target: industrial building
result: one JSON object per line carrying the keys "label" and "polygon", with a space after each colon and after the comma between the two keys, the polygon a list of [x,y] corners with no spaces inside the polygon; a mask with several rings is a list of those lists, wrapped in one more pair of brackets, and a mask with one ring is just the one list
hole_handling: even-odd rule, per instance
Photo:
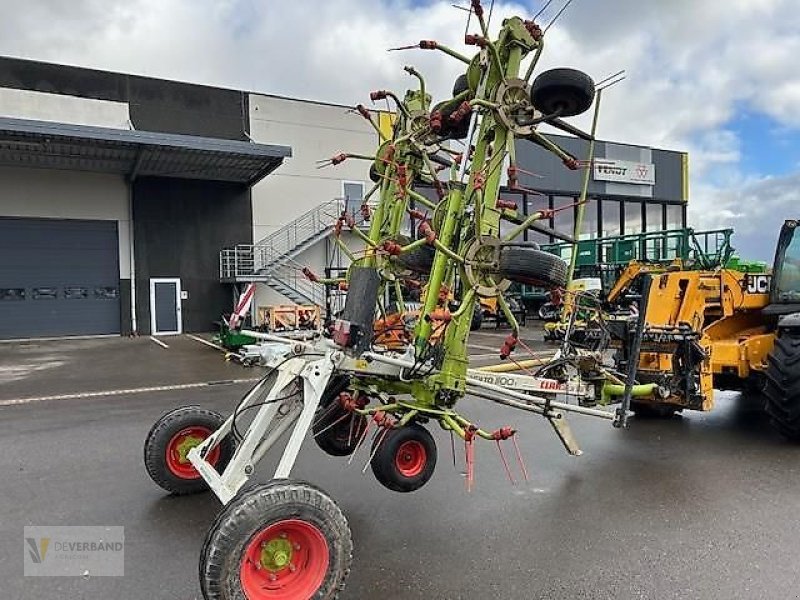
{"label": "industrial building", "polygon": [[[332,260],[341,263],[328,238],[340,209],[358,207],[370,185],[367,163],[351,160],[333,168],[318,170],[317,161],[343,151],[370,154],[378,143],[375,131],[345,106],[11,58],[0,58],[0,339],[105,334],[162,334],[211,330],[213,322],[231,309],[236,284],[259,282],[254,309],[279,302],[322,302],[323,292],[300,276],[300,265],[321,272]],[[601,141],[597,146],[582,239],[685,227],[689,161],[684,153]],[[572,232],[582,173],[565,169],[551,154],[526,141],[517,142],[521,190],[503,191],[526,213],[544,208],[558,209],[548,225],[557,231]],[[586,156],[585,141],[560,136],[560,143],[577,156]],[[529,239],[547,243],[545,235],[529,232]],[[390,114],[377,114],[380,123],[389,123]]]}

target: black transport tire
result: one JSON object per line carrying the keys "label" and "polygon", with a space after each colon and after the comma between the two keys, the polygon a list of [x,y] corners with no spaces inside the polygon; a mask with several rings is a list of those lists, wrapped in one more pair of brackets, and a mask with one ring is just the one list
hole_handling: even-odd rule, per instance
{"label": "black transport tire", "polygon": [[312,426],[313,438],[318,447],[329,455],[338,457],[350,455],[356,449],[357,443],[367,424],[367,417],[345,410],[339,403],[339,394],[347,389],[349,385],[349,377],[340,375],[333,378],[327,386],[316,413]]}
{"label": "black transport tire", "polygon": [[453,87],[452,92],[453,98],[468,90],[469,88],[468,78],[466,72],[457,77],[455,81]]}
{"label": "black transport tire", "polygon": [[595,94],[595,86],[591,77],[581,71],[568,68],[559,68],[545,71],[538,75],[531,86],[531,101],[535,108],[546,115],[555,114],[560,117],[569,117],[581,114],[591,107]]}
{"label": "black transport tire", "polygon": [[[168,412],[158,419],[149,432],[144,443],[144,463],[148,474],[154,482],[167,492],[176,495],[185,495],[203,492],[208,489],[207,484],[185,458],[186,449],[196,445],[220,427],[226,419],[218,413],[195,406],[184,406]],[[230,435],[225,437],[209,455],[209,460],[219,472],[223,471],[233,456],[236,448],[233,439]]]}
{"label": "black transport tire", "polygon": [[[308,483],[289,480],[277,480],[248,490],[233,499],[218,516],[208,531],[202,548],[199,565],[201,591],[205,600],[248,600],[271,597],[267,592],[270,587],[280,590],[281,598],[311,598],[319,600],[336,599],[344,587],[351,567],[353,546],[350,528],[338,505],[322,490]],[[258,565],[252,560],[255,555]]]}
{"label": "black transport tire", "polygon": [[435,249],[427,244],[397,256],[397,261],[405,268],[415,272],[425,274],[430,273],[432,268],[435,254]]}
{"label": "black transport tire", "polygon": [[638,402],[632,401],[630,405],[630,410],[634,413],[637,418],[644,419],[669,419],[678,411],[679,407],[672,405],[652,403]]}
{"label": "black transport tire", "polygon": [[498,271],[501,276],[515,282],[546,287],[562,287],[566,285],[567,266],[565,262],[557,256],[541,250],[534,244],[520,243],[505,245],[501,248]]}
{"label": "black transport tire", "polygon": [[[386,432],[385,436],[381,433],[375,439],[372,449],[374,453],[371,464],[372,470],[378,482],[390,490],[403,493],[415,491],[427,483],[434,471],[437,458],[437,451],[435,442],[429,431],[421,425],[414,423],[406,426]],[[376,451],[374,444],[380,444]]]}
{"label": "black transport tire", "polygon": [[775,340],[774,346],[768,358],[768,366],[766,370],[766,383],[764,388],[765,402],[765,409],[770,417],[773,427],[785,437],[793,441],[800,441],[800,332],[794,331],[783,331]]}

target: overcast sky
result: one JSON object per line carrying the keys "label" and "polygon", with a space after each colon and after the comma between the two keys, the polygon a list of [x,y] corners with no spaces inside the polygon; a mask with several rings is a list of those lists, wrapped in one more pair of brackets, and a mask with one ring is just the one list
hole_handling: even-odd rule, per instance
{"label": "overcast sky", "polygon": [[[786,217],[800,217],[800,16],[797,0],[575,0],[547,35],[545,66],[571,66],[587,71],[597,80],[625,68],[629,78],[606,95],[599,134],[604,138],[690,152],[691,175],[690,225],[699,228],[735,226],[737,246],[744,257],[771,260],[779,223]],[[459,70],[459,63],[432,51],[385,52],[390,47],[432,38],[462,48],[466,13],[450,7],[452,1],[340,0],[28,0],[24,2],[0,1],[0,54],[344,103],[363,102],[371,88],[403,89],[409,80],[401,66],[412,63],[423,70],[436,97],[445,94]],[[509,13],[530,17],[543,3],[537,2],[495,2],[493,24]],[[555,0],[542,17],[546,23],[564,0]]]}

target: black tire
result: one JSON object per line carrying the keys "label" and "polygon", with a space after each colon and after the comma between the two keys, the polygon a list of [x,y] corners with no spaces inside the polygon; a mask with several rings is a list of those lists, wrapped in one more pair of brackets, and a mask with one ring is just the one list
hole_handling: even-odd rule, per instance
{"label": "black tire", "polygon": [[680,408],[673,405],[653,403],[637,402],[632,401],[630,405],[630,410],[635,414],[637,418],[644,419],[670,419]]}
{"label": "black tire", "polygon": [[455,81],[453,87],[452,92],[453,98],[468,90],[469,88],[468,78],[466,72],[457,77]]}
{"label": "black tire", "polygon": [[555,114],[559,117],[569,117],[581,114],[590,108],[593,102],[595,94],[595,86],[593,80],[586,74],[578,70],[566,68],[558,68],[542,72],[536,77],[531,88],[531,101],[535,108],[545,115]]}
{"label": "black tire", "polygon": [[792,441],[800,441],[800,332],[792,331],[783,331],[775,340],[774,346],[768,358],[768,366],[766,370],[766,384],[764,388],[765,402],[765,409],[770,417],[772,425],[781,434]]}
{"label": "black tire", "polygon": [[[280,480],[252,488],[233,499],[218,516],[207,533],[201,552],[199,567],[201,590],[205,600],[248,600],[247,591],[270,585],[270,575],[276,579],[273,585],[280,586],[282,577],[287,577],[283,591],[294,585],[299,593],[280,597],[313,598],[319,600],[335,599],[344,588],[351,567],[353,546],[350,528],[338,505],[323,491],[308,483],[289,480]],[[264,563],[264,554],[260,555],[258,568],[250,559],[252,547],[263,548],[267,542],[259,543],[259,538],[270,532],[279,537],[271,538],[279,544],[288,544],[281,561],[286,566],[282,568]],[[317,589],[309,594],[300,591],[303,582]],[[305,540],[302,537],[302,527],[316,533]],[[327,548],[327,569],[321,556],[325,553],[322,544]],[[290,533],[278,533],[283,528],[289,528]],[[315,569],[314,564],[318,564],[322,561],[322,567]],[[318,579],[323,581],[317,586],[313,583]],[[319,577],[308,577],[316,571]],[[248,569],[247,564],[253,565],[254,569]]]}
{"label": "black tire", "polygon": [[389,430],[384,436],[382,431],[375,439],[374,444],[381,442],[377,450],[373,447],[374,454],[371,464],[373,473],[378,481],[387,488],[393,491],[404,493],[415,491],[425,485],[434,472],[437,456],[437,451],[434,439],[426,428],[415,423],[397,429]]}
{"label": "black tire", "polygon": [[[367,417],[347,411],[339,405],[339,394],[347,389],[349,382],[349,376],[336,376],[328,384],[315,415],[314,421],[312,425],[313,438],[318,447],[328,455],[340,457],[350,455],[356,448],[357,443],[367,424]],[[351,418],[344,418],[348,413]]]}
{"label": "black tire", "polygon": [[567,264],[559,257],[539,249],[537,245],[529,245],[525,243],[506,245],[501,248],[498,271],[501,276],[515,282],[546,287],[561,287],[566,286]]}
{"label": "black tire", "polygon": [[425,274],[430,273],[432,268],[435,254],[435,250],[431,245],[426,245],[416,248],[406,253],[401,254],[396,257],[398,262],[405,268],[415,272]]}
{"label": "black tire", "polygon": [[[180,445],[178,435],[184,435],[184,442],[195,436],[191,434],[190,428],[198,428],[207,430],[209,434],[219,428],[225,420],[219,413],[196,406],[186,406],[172,410],[158,419],[149,432],[144,442],[144,463],[148,474],[154,482],[167,492],[176,495],[185,495],[203,492],[208,489],[207,485],[197,472],[189,473],[191,466],[186,464],[184,459],[176,460],[174,456],[175,444]],[[235,449],[233,439],[229,434],[219,443],[215,467],[221,473],[233,457]]]}

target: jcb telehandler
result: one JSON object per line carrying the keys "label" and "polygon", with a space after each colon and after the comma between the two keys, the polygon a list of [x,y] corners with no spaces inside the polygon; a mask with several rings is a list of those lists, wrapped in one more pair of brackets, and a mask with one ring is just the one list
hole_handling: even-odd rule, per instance
{"label": "jcb telehandler", "polygon": [[[653,394],[632,398],[631,407],[634,412],[646,416],[666,416],[683,409],[709,411],[714,405],[713,389],[749,389],[764,392],[766,410],[778,431],[787,437],[800,441],[800,229],[798,220],[786,220],[780,232],[771,273],[747,273],[723,267],[712,270],[671,270],[644,276],[651,279],[643,287],[644,327],[635,379],[640,383],[654,383]],[[617,367],[622,371],[627,369],[630,355],[635,353],[630,327],[620,327],[620,323],[608,322],[611,337],[617,339]]]}

